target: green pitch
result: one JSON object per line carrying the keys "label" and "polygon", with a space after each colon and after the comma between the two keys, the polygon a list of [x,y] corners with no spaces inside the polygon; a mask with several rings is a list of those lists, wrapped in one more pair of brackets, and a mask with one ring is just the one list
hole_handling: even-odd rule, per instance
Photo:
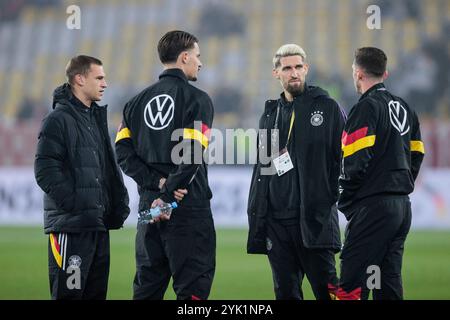
{"label": "green pitch", "polygon": [[[0,299],[49,299],[47,267],[47,238],[39,227],[0,227]],[[266,256],[254,255],[247,255],[245,251],[246,239],[246,230],[234,229],[218,229],[217,234],[217,268],[210,299],[274,299],[270,269]],[[403,268],[404,291],[406,299],[450,299],[450,232],[446,231],[432,232],[416,231],[410,233],[406,245]],[[108,296],[109,299],[130,299],[132,295],[132,284],[134,273],[134,228],[127,228],[111,232],[111,267]],[[307,281],[304,287],[305,299],[314,299]],[[166,295],[166,299],[175,299],[171,286]]]}

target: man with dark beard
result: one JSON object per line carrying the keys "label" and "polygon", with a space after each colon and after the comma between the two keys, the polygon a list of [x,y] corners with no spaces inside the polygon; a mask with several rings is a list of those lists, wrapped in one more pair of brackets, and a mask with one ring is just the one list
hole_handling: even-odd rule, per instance
{"label": "man with dark beard", "polygon": [[308,70],[305,51],[296,44],[287,44],[279,48],[273,60],[273,76],[280,81],[283,91],[278,100],[268,100],[259,123],[260,130],[258,147],[259,155],[270,155],[271,162],[263,163],[263,157],[259,157],[254,169],[248,202],[249,234],[247,248],[248,253],[267,254],[272,270],[276,299],[304,299],[301,287],[303,278],[307,276],[317,299],[329,299],[333,297],[337,282],[334,256],[341,248],[336,202],[338,197],[338,181],[341,156],[341,136],[346,116],[335,101],[321,88],[307,85],[305,81]]}

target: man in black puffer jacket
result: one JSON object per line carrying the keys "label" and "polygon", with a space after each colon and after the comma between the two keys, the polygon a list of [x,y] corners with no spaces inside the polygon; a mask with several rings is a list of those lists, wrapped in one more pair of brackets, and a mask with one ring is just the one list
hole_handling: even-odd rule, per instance
{"label": "man in black puffer jacket", "polygon": [[49,274],[52,299],[106,299],[109,268],[109,235],[108,230],[121,228],[130,211],[128,205],[128,194],[115,160],[108,132],[106,106],[98,106],[95,101],[100,101],[107,86],[101,60],[88,56],[78,56],[71,59],[66,69],[67,83],[54,90],[53,111],[44,119],[40,133],[35,162],[35,176],[38,184],[44,192],[44,230],[49,236]]}

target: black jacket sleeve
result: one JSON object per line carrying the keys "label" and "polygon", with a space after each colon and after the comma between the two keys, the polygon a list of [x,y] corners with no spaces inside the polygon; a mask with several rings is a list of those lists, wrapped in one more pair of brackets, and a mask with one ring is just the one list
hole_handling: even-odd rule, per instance
{"label": "black jacket sleeve", "polygon": [[425,152],[424,145],[421,138],[420,125],[417,115],[413,111],[413,124],[412,128],[410,148],[411,154],[411,169],[414,180],[417,178],[424,156]]}
{"label": "black jacket sleeve", "polygon": [[374,155],[373,149],[376,139],[376,131],[378,115],[369,99],[356,105],[350,114],[342,136],[342,171],[339,181],[341,189],[340,202],[345,203],[345,199],[351,199],[353,195],[361,186],[364,180],[366,172],[370,162]]}
{"label": "black jacket sleeve", "polygon": [[68,213],[74,209],[75,203],[74,181],[66,162],[67,152],[66,146],[64,140],[62,125],[56,118],[49,116],[43,122],[41,130],[39,134],[34,166],[35,179],[40,187],[51,199],[55,201],[56,205]]}
{"label": "black jacket sleeve", "polygon": [[125,174],[130,177],[142,188],[152,190],[159,191],[159,182],[162,177],[161,174],[146,164],[138,155],[135,150],[132,139],[132,133],[128,127],[127,128],[125,113],[128,107],[124,107],[124,117],[120,126],[119,127],[115,143],[116,154],[119,165]]}
{"label": "black jacket sleeve", "polygon": [[[212,125],[213,117],[213,107],[211,99],[205,94],[194,101],[193,105],[187,113],[184,123],[182,145],[183,155],[181,163],[177,167],[176,171],[169,175],[161,191],[161,199],[166,202],[171,202],[175,201],[173,192],[178,189],[188,189],[189,185],[195,177],[197,171],[204,161],[203,154],[207,148],[209,143],[210,129]],[[184,162],[186,159],[188,163]]]}

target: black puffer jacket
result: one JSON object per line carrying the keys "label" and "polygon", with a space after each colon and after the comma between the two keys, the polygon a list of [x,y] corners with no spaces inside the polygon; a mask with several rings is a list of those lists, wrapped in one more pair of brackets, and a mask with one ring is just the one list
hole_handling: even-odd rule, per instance
{"label": "black puffer jacket", "polygon": [[[35,162],[35,177],[38,184],[44,192],[44,223],[45,233],[56,232],[75,232],[98,231],[121,228],[130,211],[128,204],[128,194],[114,157],[107,128],[107,111],[106,106],[99,106],[94,103],[91,107],[104,142],[100,144],[106,147],[105,161],[110,161],[107,165],[99,161],[99,142],[95,140],[88,127],[82,125],[81,116],[73,104],[73,96],[69,86],[66,84],[57,88],[54,93],[53,111],[44,119],[39,137]],[[108,191],[103,188],[98,178],[102,176],[104,165],[108,168],[104,178],[108,185]],[[109,199],[110,203],[105,208],[103,199]],[[110,192],[106,197],[102,192]]]}

